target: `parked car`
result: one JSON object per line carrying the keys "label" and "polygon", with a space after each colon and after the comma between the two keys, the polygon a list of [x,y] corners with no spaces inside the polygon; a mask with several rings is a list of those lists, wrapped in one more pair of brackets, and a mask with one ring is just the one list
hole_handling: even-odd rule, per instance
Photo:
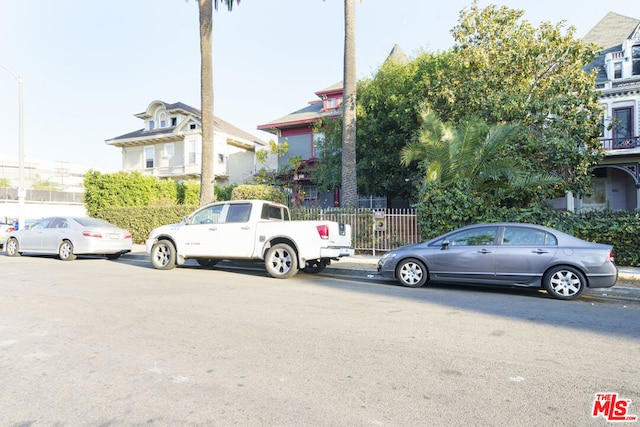
{"label": "parked car", "polygon": [[12,224],[0,223],[0,246],[1,248],[4,244],[6,240],[8,233],[14,231],[14,228]]}
{"label": "parked car", "polygon": [[117,227],[105,221],[93,218],[79,217],[48,217],[37,222],[27,229],[14,231],[8,234],[5,249],[7,256],[18,256],[24,253],[57,254],[61,260],[73,260],[79,255],[104,255],[110,259],[117,259],[123,254],[130,252],[132,248],[132,237],[129,231]]}
{"label": "parked car", "polygon": [[618,271],[615,265],[611,246],[588,242],[556,230],[536,225],[519,223],[494,223],[473,225],[461,228],[425,242],[393,250],[384,255],[378,262],[378,272],[383,276],[397,279],[404,286],[419,287],[428,282],[468,283],[536,287],[543,287],[552,297],[564,300],[576,299],[587,288],[604,288],[614,286],[617,280]]}

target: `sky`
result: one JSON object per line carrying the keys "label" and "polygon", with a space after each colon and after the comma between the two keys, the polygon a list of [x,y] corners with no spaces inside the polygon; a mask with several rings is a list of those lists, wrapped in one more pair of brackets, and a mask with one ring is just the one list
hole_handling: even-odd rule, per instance
{"label": "sky", "polygon": [[[133,115],[144,111],[152,101],[181,102],[200,109],[200,66],[197,0],[0,0],[0,63],[23,78],[24,156],[29,159],[65,162],[103,170],[120,170],[122,161],[120,149],[106,144],[105,140],[143,128],[143,121]],[[243,0],[230,11],[222,7],[213,14],[214,114],[267,142],[274,137],[255,128],[301,108],[317,98],[314,93],[342,80],[344,35],[343,0]],[[449,49],[454,44],[450,31],[457,24],[461,10],[472,5],[472,1],[452,0],[436,2],[421,0],[402,0],[397,3],[379,0],[356,1],[356,66],[358,79],[372,76],[397,43],[409,57],[422,51],[435,52]],[[610,11],[640,19],[640,2],[627,0],[500,0],[492,1],[478,0],[479,7],[495,4],[525,11],[524,19],[537,26],[542,22],[560,23],[575,27],[577,39],[582,37]],[[18,158],[18,88],[17,79],[0,67],[0,155]]]}

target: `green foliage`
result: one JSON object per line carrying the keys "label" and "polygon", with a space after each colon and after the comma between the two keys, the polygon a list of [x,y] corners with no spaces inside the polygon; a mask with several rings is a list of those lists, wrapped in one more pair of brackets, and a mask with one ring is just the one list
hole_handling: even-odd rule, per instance
{"label": "green foliage", "polygon": [[553,189],[557,196],[570,189],[577,194],[589,194],[591,186],[588,168],[603,158],[599,138],[601,113],[593,75],[586,74],[582,69],[595,57],[596,47],[575,39],[573,28],[565,29],[564,23],[553,25],[544,22],[537,29],[523,19],[522,11],[492,5],[480,10],[475,1],[471,7],[462,11],[458,24],[452,31],[456,44],[450,51],[435,53],[422,53],[405,65],[387,61],[372,79],[361,81],[358,87],[358,174],[360,192],[364,194],[382,194],[414,199],[412,184],[420,176],[416,163],[404,170],[398,169],[400,148],[419,139],[420,114],[426,106],[455,126],[477,116],[490,126],[505,123],[521,123],[521,134],[510,143],[511,152],[535,165],[538,172],[561,176],[563,181]]}
{"label": "green foliage", "polygon": [[276,187],[267,185],[247,185],[236,186],[233,190],[231,200],[251,200],[255,199],[272,201],[287,204],[287,195],[280,189]]}
{"label": "green foliage", "polygon": [[320,160],[316,164],[314,169],[308,172],[317,186],[319,191],[331,191],[341,186],[342,174],[341,176],[342,152],[342,121],[328,117],[324,117],[321,121],[314,123],[313,128],[316,135],[322,134],[322,137],[317,138],[314,142],[314,146],[316,157]]}
{"label": "green foliage", "polygon": [[185,205],[198,205],[199,201],[200,187],[200,182],[195,180],[186,180],[178,183],[177,195],[178,197],[178,203]]}
{"label": "green foliage", "polygon": [[195,211],[198,207],[197,203],[190,205],[148,206],[108,206],[101,209],[99,218],[103,219],[113,224],[126,229],[131,232],[134,243],[139,244],[143,244],[153,229],[162,225],[177,223],[181,221],[183,217]]}
{"label": "green foliage", "polygon": [[225,201],[232,200],[232,194],[233,190],[238,186],[234,184],[229,186],[224,187],[216,186],[214,188],[216,199],[216,201]]}
{"label": "green foliage", "polygon": [[422,115],[422,124],[421,131],[417,140],[408,144],[401,150],[400,159],[404,166],[417,162],[427,184],[445,189],[453,187],[464,189],[466,193],[482,198],[486,204],[513,206],[526,206],[544,199],[553,194],[555,187],[562,181],[557,177],[548,173],[537,173],[534,166],[513,152],[509,144],[522,133],[520,126],[513,124],[497,124],[489,127],[482,119],[472,118],[455,128],[442,122],[432,110],[426,110]]}
{"label": "green foliage", "polygon": [[178,183],[171,180],[161,180],[156,177],[142,175],[138,172],[119,172],[111,174],[103,174],[94,170],[90,170],[85,174],[84,183],[84,204],[90,216],[99,216],[99,211],[107,207],[158,205],[168,205],[178,203]]}
{"label": "green foliage", "polygon": [[576,214],[565,211],[556,211],[550,206],[540,203],[525,209],[485,204],[482,198],[469,195],[456,187],[445,189],[433,188],[423,191],[425,197],[415,205],[422,239],[427,240],[463,226],[479,223],[504,222],[520,222],[537,224],[554,228],[588,241],[613,245],[617,265],[640,266],[640,241],[637,237],[640,233],[640,211],[631,212],[623,211],[598,211]]}
{"label": "green foliage", "polygon": [[282,143],[278,144],[273,140],[269,141],[270,148],[269,151],[263,150],[258,150],[256,153],[256,159],[261,166],[253,180],[257,184],[274,185],[278,185],[279,181],[277,178],[278,172],[273,170],[267,170],[265,165],[269,155],[274,155],[278,158],[282,157],[289,151],[289,145],[286,139]]}

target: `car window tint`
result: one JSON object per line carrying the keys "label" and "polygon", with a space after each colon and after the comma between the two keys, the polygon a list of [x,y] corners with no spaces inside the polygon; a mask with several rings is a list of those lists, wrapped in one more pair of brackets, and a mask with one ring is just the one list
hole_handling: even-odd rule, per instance
{"label": "car window tint", "polygon": [[191,224],[205,224],[220,223],[220,215],[224,206],[223,204],[219,204],[221,205],[216,205],[206,208],[195,213],[191,219]]}
{"label": "car window tint", "polygon": [[248,222],[250,216],[251,208],[251,204],[231,204],[229,206],[225,222],[230,223],[241,223]]}
{"label": "car window tint", "polygon": [[497,227],[481,227],[468,230],[465,230],[450,236],[448,238],[450,246],[474,246],[493,245],[494,243],[497,232]]}
{"label": "car window tint", "polygon": [[32,229],[43,229],[48,227],[51,222],[54,218],[46,218],[34,224],[31,228]]}
{"label": "car window tint", "polygon": [[283,218],[282,207],[266,204],[264,204],[262,210],[261,215],[261,219],[270,220],[282,220]]}
{"label": "car window tint", "polygon": [[106,221],[95,218],[81,217],[71,219],[84,227],[112,227],[112,225],[107,222]]}
{"label": "car window tint", "polygon": [[509,246],[520,245],[542,246],[545,245],[557,245],[557,238],[544,230],[522,227],[506,227],[503,238],[503,245]]}

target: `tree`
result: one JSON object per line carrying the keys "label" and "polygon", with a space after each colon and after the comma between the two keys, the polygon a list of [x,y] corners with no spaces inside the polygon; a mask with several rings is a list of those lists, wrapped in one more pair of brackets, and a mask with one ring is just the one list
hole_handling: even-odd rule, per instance
{"label": "tree", "polygon": [[519,124],[498,124],[490,126],[481,119],[473,118],[456,127],[443,123],[433,111],[427,110],[422,113],[423,123],[418,140],[407,144],[401,151],[400,156],[402,165],[407,166],[416,161],[424,175],[423,180],[429,186],[424,188],[437,188],[441,190],[448,190],[454,187],[463,191],[467,194],[485,200],[485,204],[508,206],[525,206],[541,201],[550,195],[542,189],[550,189],[561,182],[560,178],[548,173],[538,173],[528,161],[512,153],[511,144],[524,134]]}
{"label": "tree", "polygon": [[355,43],[355,0],[344,0],[344,9],[345,36],[344,41],[344,62],[343,123],[342,152],[342,178],[341,207],[357,207],[358,203],[356,162],[356,84]]}
{"label": "tree", "polygon": [[503,7],[491,6],[481,10],[474,1],[472,7],[461,12],[459,24],[452,30],[456,43],[448,52],[422,53],[407,64],[385,63],[373,78],[358,83],[358,173],[362,178],[358,188],[368,193],[411,198],[411,183],[416,180],[416,166],[398,170],[400,148],[419,137],[420,115],[423,107],[428,107],[455,126],[477,115],[490,125],[506,122],[521,123],[522,137],[511,142],[511,153],[537,164],[539,170],[564,177],[562,185],[552,187],[558,196],[568,190],[585,193],[591,189],[588,168],[601,160],[602,151],[599,139],[601,113],[593,75],[586,74],[583,69],[594,57],[597,48],[574,39],[575,29],[543,22],[538,29],[522,19],[523,12]]}
{"label": "tree", "polygon": [[[213,6],[217,11],[219,2],[226,4],[228,11],[232,10],[234,0],[199,0],[199,21],[201,68],[201,97],[202,143],[200,202],[201,206],[214,200],[214,186],[215,182],[214,169],[214,99],[212,53]],[[238,5],[241,0],[235,0]]]}

